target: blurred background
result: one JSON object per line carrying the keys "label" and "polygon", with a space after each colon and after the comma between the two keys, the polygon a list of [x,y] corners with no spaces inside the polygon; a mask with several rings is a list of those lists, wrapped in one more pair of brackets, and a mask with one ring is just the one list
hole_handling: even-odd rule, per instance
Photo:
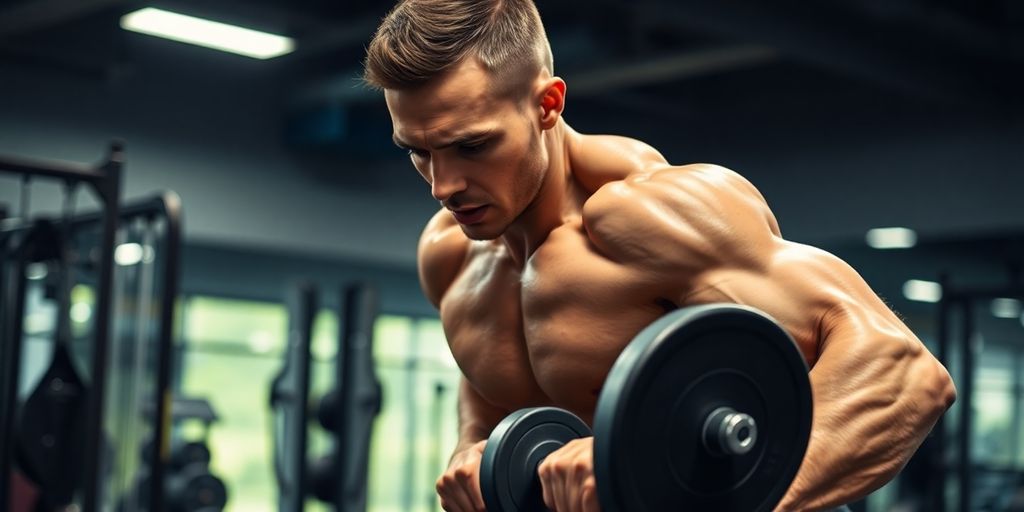
{"label": "blurred background", "polygon": [[[271,384],[303,358],[298,339],[309,339],[310,403],[338,385],[339,347],[345,347],[343,288],[357,282],[373,288],[373,314],[363,315],[382,397],[368,442],[366,508],[375,511],[439,511],[433,487],[455,444],[455,389],[459,373],[448,351],[436,312],[420,294],[415,267],[415,241],[437,205],[401,150],[394,147],[383,97],[358,83],[365,46],[392,3],[366,0],[133,1],[119,0],[0,0],[0,155],[39,162],[99,163],[121,159],[119,202],[131,205],[163,190],[180,203],[183,229],[179,249],[153,246],[168,235],[167,227],[121,229],[114,245],[136,244],[140,256],[113,266],[115,291],[142,278],[134,272],[165,258],[181,267],[175,287],[157,279],[139,293],[174,303],[172,321],[157,322],[154,311],[114,300],[112,332],[133,331],[117,318],[148,318],[170,331],[168,360],[151,351],[136,365],[118,363],[116,340],[107,374],[109,407],[149,415],[147,430],[168,436],[168,446],[203,441],[206,474],[220,481],[215,508],[234,511],[284,510],[280,469],[275,470],[275,432],[281,432]],[[579,132],[623,134],[649,142],[675,164],[710,162],[736,169],[758,187],[774,210],[786,238],[826,249],[849,261],[950,369],[961,396],[905,475],[855,506],[861,510],[1024,510],[1024,438],[1022,380],[1024,361],[1024,93],[1024,4],[1011,0],[837,0],[813,3],[789,1],[538,0],[560,74],[568,83],[566,119]],[[156,12],[178,13],[286,37],[275,55],[246,56],[155,36],[133,24]],[[19,398],[27,398],[49,365],[59,314],[29,283],[23,348],[17,358]],[[10,219],[62,215],[65,195],[58,184],[0,172],[0,203]],[[144,465],[144,433],[121,437],[111,433],[134,423],[107,416],[107,460],[124,481],[101,493],[102,510],[112,510],[134,484],[129,469]],[[95,325],[99,278],[70,287],[71,327]],[[152,417],[162,389],[149,368],[165,364],[174,420],[169,433],[160,433]],[[341,440],[313,418],[308,420],[310,459]],[[118,371],[146,383],[142,395],[118,399]],[[75,214],[106,209],[100,194],[79,194]],[[315,283],[317,301],[294,301],[300,282]],[[327,510],[331,501],[307,498],[307,510]],[[79,365],[97,354],[84,340]],[[158,347],[154,327],[139,336]],[[111,140],[124,140],[124,150],[108,151]]]}

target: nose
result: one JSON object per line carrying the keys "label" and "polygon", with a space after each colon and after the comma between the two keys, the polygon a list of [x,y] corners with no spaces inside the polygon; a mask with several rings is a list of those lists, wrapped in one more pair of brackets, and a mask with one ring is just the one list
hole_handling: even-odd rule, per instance
{"label": "nose", "polygon": [[466,190],[466,181],[461,174],[454,169],[448,168],[442,170],[440,166],[432,162],[431,167],[431,192],[433,197],[440,202],[445,203],[454,195]]}

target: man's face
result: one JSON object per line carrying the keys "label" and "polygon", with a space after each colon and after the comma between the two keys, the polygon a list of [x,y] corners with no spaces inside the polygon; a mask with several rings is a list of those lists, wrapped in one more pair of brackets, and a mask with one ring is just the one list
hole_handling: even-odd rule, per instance
{"label": "man's face", "polygon": [[385,96],[392,121],[396,145],[409,150],[413,166],[430,185],[433,197],[450,210],[468,237],[478,240],[487,240],[499,237],[536,197],[547,167],[547,159],[541,140],[538,119],[530,117],[534,110],[526,104],[529,100],[500,97],[492,92],[486,71],[472,59],[467,59],[445,74],[414,90],[386,90]]}

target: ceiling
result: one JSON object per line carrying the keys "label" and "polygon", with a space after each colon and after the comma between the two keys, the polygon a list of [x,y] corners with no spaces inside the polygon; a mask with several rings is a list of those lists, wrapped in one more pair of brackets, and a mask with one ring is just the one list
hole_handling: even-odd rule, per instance
{"label": "ceiling", "polygon": [[[687,1],[653,0],[618,0],[570,1],[542,0],[538,2],[554,48],[557,72],[571,79],[574,97],[633,111],[652,112],[682,99],[678,88],[707,76],[720,78],[712,83],[721,98],[734,97],[727,86],[748,83],[752,75],[803,74],[807,90],[815,90],[818,81],[852,81],[864,94],[899,95],[938,101],[1005,106],[1024,82],[1024,6],[1013,0],[836,0],[811,4],[790,0],[767,3],[750,0]],[[352,88],[350,78],[358,73],[364,46],[391,3],[378,1],[190,0],[144,2],[120,0],[0,0],[0,63],[25,69],[47,70],[93,80],[123,80],[135,74],[170,72],[183,67],[205,66],[204,71],[238,74],[243,65],[217,66],[223,60],[204,51],[192,52],[117,29],[120,15],[148,4],[296,37],[298,50],[271,63],[250,63],[265,78],[289,83],[281,101],[290,105],[313,102],[366,100],[368,95]]]}

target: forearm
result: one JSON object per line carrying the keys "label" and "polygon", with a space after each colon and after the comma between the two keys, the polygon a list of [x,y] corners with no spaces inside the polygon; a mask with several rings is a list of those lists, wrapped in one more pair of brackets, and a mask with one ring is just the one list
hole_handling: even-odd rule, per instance
{"label": "forearm", "polygon": [[469,384],[464,377],[460,380],[458,400],[458,415],[459,421],[458,440],[454,453],[458,453],[478,442],[486,439],[495,426],[510,412],[492,404],[485,399]]}
{"label": "forearm", "polygon": [[815,394],[812,433],[804,461],[790,488],[776,510],[824,510],[861,499],[894,478],[918,448],[938,419],[951,403],[955,394],[947,372],[922,346],[917,351],[918,340],[895,340],[864,342],[865,348],[874,347],[871,359],[858,359],[853,353],[844,359],[820,362],[809,374]]}

